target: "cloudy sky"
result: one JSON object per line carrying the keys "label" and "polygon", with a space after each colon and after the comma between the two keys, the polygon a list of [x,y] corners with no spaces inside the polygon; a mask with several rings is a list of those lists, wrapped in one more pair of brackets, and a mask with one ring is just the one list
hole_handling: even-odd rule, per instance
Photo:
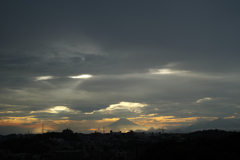
{"label": "cloudy sky", "polygon": [[60,0],[45,0],[41,1],[23,0],[0,1],[0,121],[0,134],[33,132],[37,133],[42,131],[42,123],[46,131],[60,131],[69,127],[75,132],[89,133],[109,124],[121,118],[127,118],[133,122],[147,127],[162,128],[163,126],[167,129],[185,127],[198,122],[209,121],[216,119],[238,119],[240,112],[240,49],[239,45],[240,39],[240,0],[160,0],[146,1],[140,0],[122,1],[92,0],[86,1],[72,0],[68,1]]}

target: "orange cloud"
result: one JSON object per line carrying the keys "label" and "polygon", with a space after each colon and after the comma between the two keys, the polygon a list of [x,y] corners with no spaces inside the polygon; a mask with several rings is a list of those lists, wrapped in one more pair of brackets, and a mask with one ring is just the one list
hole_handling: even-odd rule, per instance
{"label": "orange cloud", "polygon": [[118,118],[105,118],[102,120],[97,120],[94,122],[99,123],[105,123],[108,122],[106,123],[111,122],[109,123],[114,122],[120,119]]}
{"label": "orange cloud", "polygon": [[146,115],[142,115],[141,117],[130,118],[128,119],[139,125],[142,125],[148,127],[161,128],[163,126],[167,127],[168,126],[181,126],[183,124],[196,122],[200,119],[212,120],[218,118],[216,117],[193,117],[181,118],[177,118],[173,116],[161,116],[155,117],[150,114],[151,116]]}
{"label": "orange cloud", "polygon": [[39,121],[38,119],[33,117],[34,116],[27,116],[25,117],[8,117],[2,118],[0,122],[0,126],[3,126],[7,124],[13,126],[18,126],[16,125],[21,124],[26,123],[31,124],[35,122],[39,122]]}
{"label": "orange cloud", "polygon": [[87,130],[93,131],[97,131],[99,129],[97,128],[91,128]]}

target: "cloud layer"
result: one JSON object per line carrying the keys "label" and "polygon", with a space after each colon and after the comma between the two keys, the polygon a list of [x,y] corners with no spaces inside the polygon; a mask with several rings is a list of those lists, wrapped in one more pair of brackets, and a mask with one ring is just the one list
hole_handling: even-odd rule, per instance
{"label": "cloud layer", "polygon": [[43,123],[51,130],[61,130],[70,124],[77,132],[90,132],[90,129],[109,124],[120,117],[128,118],[139,124],[143,124],[149,127],[162,127],[186,126],[196,123],[200,119],[205,121],[217,118],[231,117],[238,118],[240,106],[239,96],[240,86],[239,40],[240,35],[239,24],[239,1],[209,1],[205,0],[199,1],[154,1],[148,2],[140,0],[136,1],[74,1],[69,2],[59,1],[42,2],[24,0],[22,1],[6,1],[0,2],[1,16],[0,41],[0,106],[1,126],[13,128],[15,126],[17,131],[31,128],[35,132],[41,132],[41,124]]}

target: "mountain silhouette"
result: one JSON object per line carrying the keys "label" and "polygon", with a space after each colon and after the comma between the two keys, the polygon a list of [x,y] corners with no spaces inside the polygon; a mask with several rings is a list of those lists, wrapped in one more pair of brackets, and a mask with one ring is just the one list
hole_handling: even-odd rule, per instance
{"label": "mountain silhouette", "polygon": [[139,125],[125,118],[120,118],[120,119],[107,126],[106,127],[112,130],[116,130],[114,131],[119,130],[125,132],[130,130],[134,130],[132,131],[139,129],[146,129],[147,127]]}
{"label": "mountain silhouette", "polygon": [[184,131],[189,132],[191,132],[199,130],[217,129],[228,130],[240,130],[240,119],[233,118],[231,119],[225,119],[220,118],[210,121],[200,122],[192,125],[185,128]]}
{"label": "mountain silhouette", "polygon": [[205,130],[210,130],[217,129],[229,131],[240,131],[240,119],[236,118],[227,119],[219,118],[211,121],[205,121],[196,123],[191,125],[187,127],[174,129],[173,130],[169,130],[169,132],[174,133],[179,132],[177,133],[184,132],[191,132]]}

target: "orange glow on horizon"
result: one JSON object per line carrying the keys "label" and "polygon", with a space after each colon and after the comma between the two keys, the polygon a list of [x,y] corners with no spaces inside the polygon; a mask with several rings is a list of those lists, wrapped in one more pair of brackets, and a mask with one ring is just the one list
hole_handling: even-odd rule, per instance
{"label": "orange glow on horizon", "polygon": [[[47,119],[41,120],[32,116],[28,116],[24,117],[6,117],[2,118],[0,122],[0,126],[13,126],[32,129],[34,130],[33,133],[41,133],[42,131],[42,124],[44,124],[45,131],[60,130],[63,126],[68,125],[76,126],[80,125],[85,129],[81,130],[81,128],[77,129],[77,131],[82,132],[87,131],[85,130],[92,131],[99,131],[98,127],[102,132],[102,126],[105,126],[118,120],[120,119],[118,118],[105,118],[101,120],[69,120],[68,117],[62,117],[61,119],[57,120],[53,120]],[[196,122],[198,122],[198,120],[213,120],[218,118],[216,117],[195,117],[179,118],[172,116],[154,116],[153,114],[149,114],[149,115],[139,117],[131,118],[126,118],[133,122],[141,126],[146,126],[144,127],[149,128],[153,127],[156,128],[181,126],[186,125],[192,124]],[[227,117],[225,118],[229,118],[231,117]],[[124,129],[122,129],[123,133]]]}

